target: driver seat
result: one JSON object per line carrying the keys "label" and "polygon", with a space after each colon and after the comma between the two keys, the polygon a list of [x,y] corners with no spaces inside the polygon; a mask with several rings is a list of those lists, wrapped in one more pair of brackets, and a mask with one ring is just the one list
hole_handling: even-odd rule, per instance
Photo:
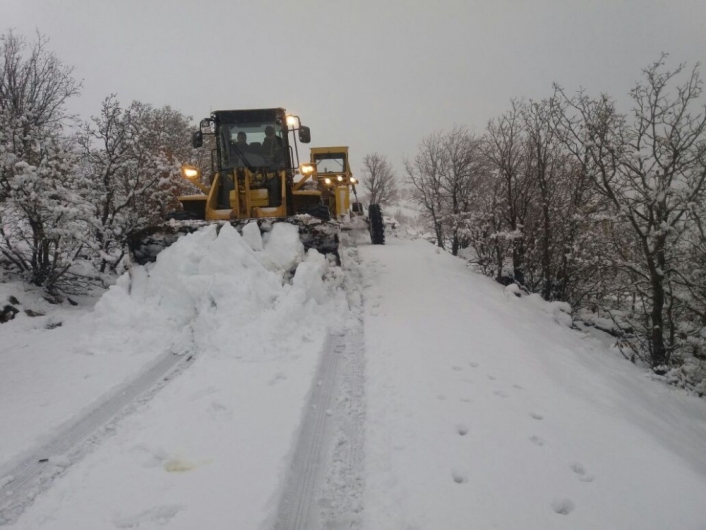
{"label": "driver seat", "polygon": [[259,142],[253,142],[249,144],[250,150],[250,152],[258,155],[262,155],[262,144]]}

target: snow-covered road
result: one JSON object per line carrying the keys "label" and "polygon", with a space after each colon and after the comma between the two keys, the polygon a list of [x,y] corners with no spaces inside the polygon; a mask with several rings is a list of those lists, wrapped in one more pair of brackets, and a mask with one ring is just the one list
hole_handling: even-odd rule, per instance
{"label": "snow-covered road", "polygon": [[[593,337],[569,329],[560,307],[532,297],[518,298],[425,241],[389,237],[386,246],[346,245],[339,269],[314,252],[304,255],[295,232],[284,226],[268,233],[263,245],[258,232],[202,231],[165,250],[156,265],[138,269],[106,294],[92,312],[50,330],[24,318],[0,328],[11,346],[0,350],[0,398],[0,424],[12,434],[0,442],[0,489],[13,481],[7,472],[23,453],[41,446],[106,396],[99,389],[114,392],[165,354],[194,356],[188,367],[100,434],[74,463],[66,454],[49,455],[58,475],[46,490],[29,492],[25,512],[9,527],[25,530],[74,530],[78,528],[259,529],[465,530],[469,528],[526,529],[706,529],[706,402],[649,379]],[[53,340],[58,353],[53,365],[45,345]],[[33,382],[31,368],[41,358],[40,378]]]}
{"label": "snow-covered road", "polygon": [[706,402],[647,379],[645,374],[593,339],[566,328],[558,309],[532,296],[520,300],[489,279],[471,272],[464,262],[438,250],[426,242],[391,239],[385,247],[360,247],[367,280],[365,315],[367,420],[366,453],[365,528],[462,530],[470,528],[525,529],[706,529]]}

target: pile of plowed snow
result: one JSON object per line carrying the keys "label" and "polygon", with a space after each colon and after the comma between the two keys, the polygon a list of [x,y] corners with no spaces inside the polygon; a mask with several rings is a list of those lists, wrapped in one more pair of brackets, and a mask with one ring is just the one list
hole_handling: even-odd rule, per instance
{"label": "pile of plowed snow", "polygon": [[[170,351],[176,354],[203,353],[259,360],[280,357],[284,351],[322,331],[319,318],[327,315],[320,305],[327,299],[323,276],[334,274],[326,258],[312,249],[305,255],[296,226],[285,223],[275,223],[263,241],[256,223],[245,226],[243,237],[228,223],[217,233],[215,224],[183,238],[160,254],[153,265],[137,267],[120,279],[96,305],[93,325],[96,329],[86,347],[93,349],[139,353],[143,351]],[[291,283],[287,281],[295,270]]]}

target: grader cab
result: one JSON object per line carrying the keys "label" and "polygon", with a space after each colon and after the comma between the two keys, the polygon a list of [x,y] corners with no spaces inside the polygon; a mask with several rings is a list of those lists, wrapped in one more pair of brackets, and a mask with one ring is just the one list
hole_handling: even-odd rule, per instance
{"label": "grader cab", "polygon": [[299,141],[307,144],[310,140],[310,130],[299,123],[299,117],[286,115],[283,108],[254,110],[216,111],[211,117],[201,122],[201,130],[194,133],[192,142],[195,148],[202,147],[204,134],[213,134],[215,138],[215,147],[212,153],[214,175],[210,187],[200,185],[201,176],[197,168],[186,166],[182,169],[184,177],[200,187],[206,194],[179,197],[185,212],[182,218],[212,220],[284,218],[311,211],[322,212],[317,207],[321,202],[321,193],[293,190],[293,180],[298,164],[298,150],[294,133],[298,132]]}
{"label": "grader cab", "polygon": [[307,179],[311,178],[313,182],[309,183],[308,188],[316,189],[321,195],[321,202],[327,206],[333,218],[340,221],[350,214],[351,208],[351,190],[355,197],[354,205],[358,203],[356,190],[355,186],[357,182],[351,171],[348,158],[348,147],[343,146],[339,147],[320,147],[310,148],[310,163],[301,166],[302,179],[295,183],[294,190],[307,190]]}

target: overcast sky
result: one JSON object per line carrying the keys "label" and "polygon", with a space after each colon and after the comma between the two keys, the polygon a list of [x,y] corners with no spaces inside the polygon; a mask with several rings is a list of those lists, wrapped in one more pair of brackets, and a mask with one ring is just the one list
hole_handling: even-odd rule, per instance
{"label": "overcast sky", "polygon": [[284,107],[312,129],[312,146],[350,145],[354,173],[359,173],[363,155],[376,151],[387,156],[401,174],[403,156],[413,156],[421,139],[431,132],[458,124],[482,133],[488,120],[507,110],[512,97],[542,98],[550,95],[554,80],[572,92],[582,86],[593,93],[606,92],[627,105],[625,94],[640,77],[642,69],[668,51],[671,64],[706,62],[706,0],[288,0],[0,0],[0,32],[12,28],[31,39],[36,29],[50,38],[50,47],[65,63],[75,66],[75,76],[83,81],[83,93],[71,103],[70,109],[87,118],[98,113],[102,99],[114,92],[125,106],[134,99],[160,106],[167,104],[198,120],[217,109]]}

